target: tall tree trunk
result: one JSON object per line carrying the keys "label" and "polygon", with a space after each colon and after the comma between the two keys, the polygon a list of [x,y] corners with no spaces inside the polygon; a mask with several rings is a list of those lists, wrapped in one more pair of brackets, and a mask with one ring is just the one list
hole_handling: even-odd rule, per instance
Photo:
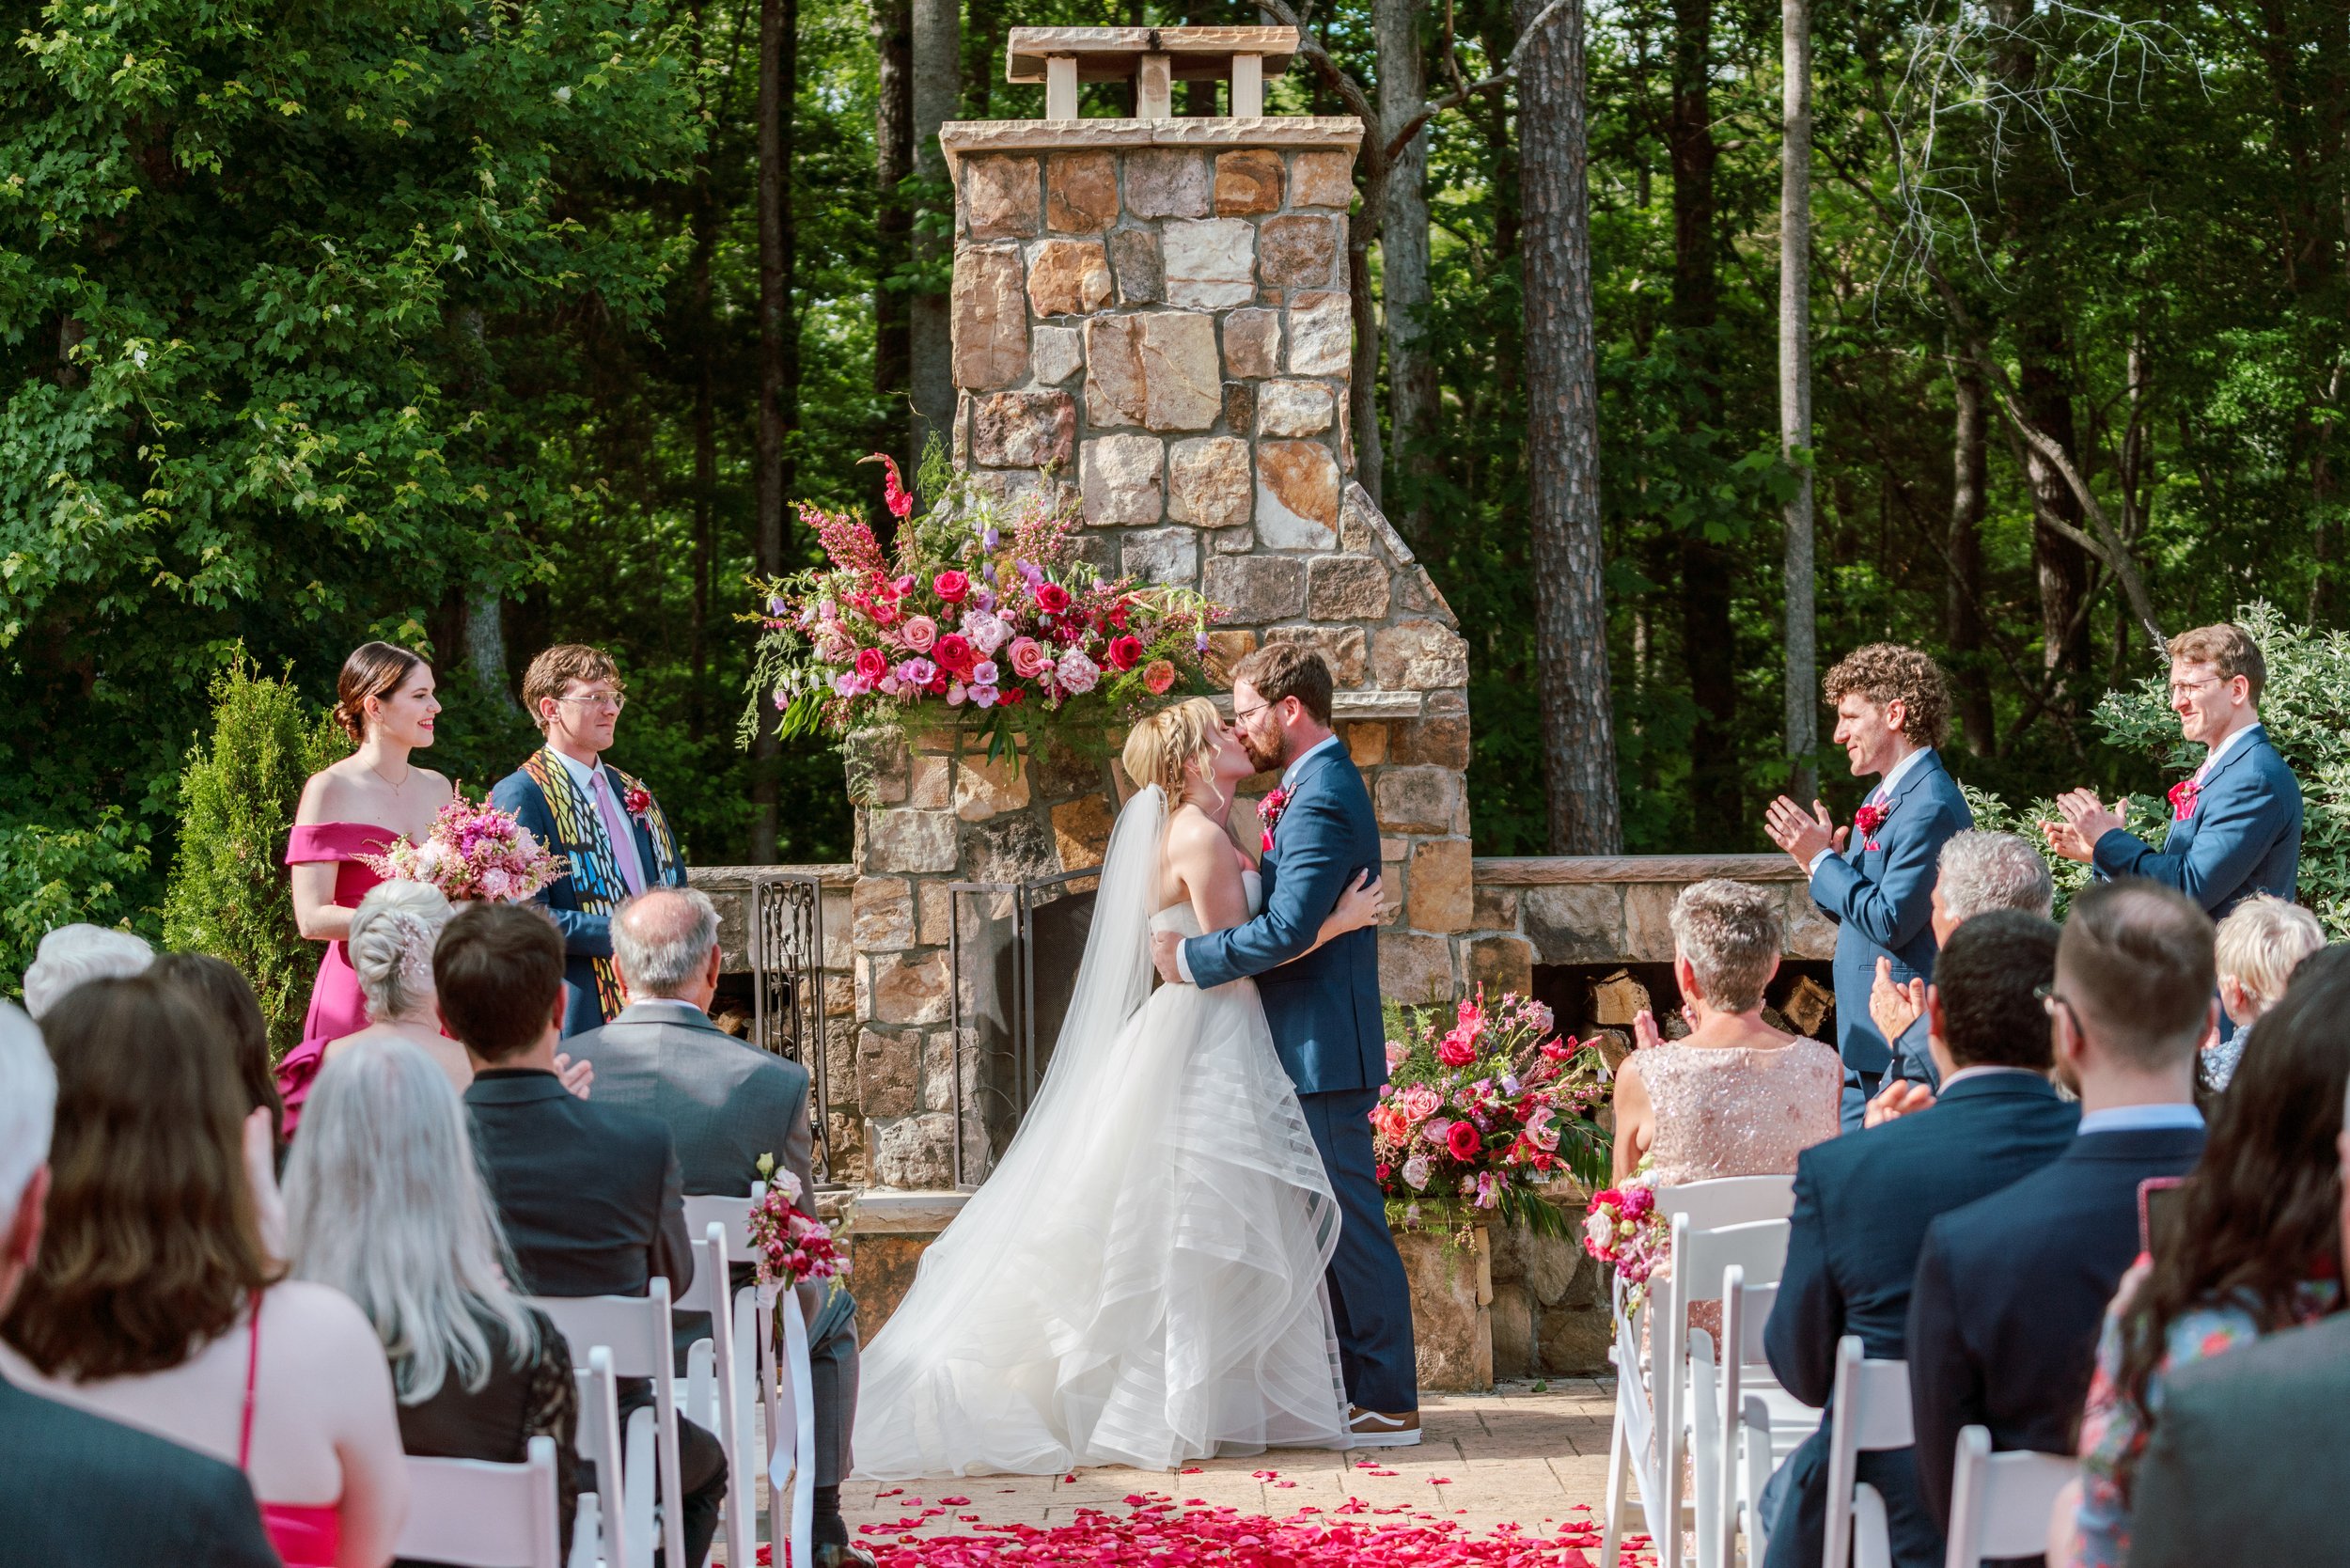
{"label": "tall tree trunk", "polygon": [[[1584,19],[1580,0],[1572,0],[1564,17],[1527,46],[1518,88],[1525,329],[1528,407],[1528,505],[1549,850],[1560,854],[1615,854],[1622,848],[1604,596],[1594,337],[1590,270]],[[1543,8],[1543,0],[1512,0],[1521,33]]]}
{"label": "tall tree trunk", "polygon": [[1987,493],[1987,445],[1983,384],[1979,371],[1963,363],[1955,374],[1952,444],[1953,487],[1947,542],[1949,572],[1945,609],[1945,639],[1952,654],[1960,730],[1969,751],[1982,758],[1993,755],[1997,743],[1990,682],[1983,663],[1984,633],[1981,604],[1983,589],[1981,530]]}
{"label": "tall tree trunk", "polygon": [[899,185],[913,172],[912,26],[910,0],[873,0],[872,29],[878,64],[875,130],[877,188],[874,388],[891,405],[876,445],[898,455],[901,467],[910,473],[918,457],[907,440],[910,426],[901,401],[910,392],[909,299],[894,274],[911,259],[912,209],[900,197]]}
{"label": "tall tree trunk", "polygon": [[[1720,389],[1714,361],[1719,295],[1717,221],[1715,182],[1717,155],[1711,113],[1711,0],[1672,0],[1675,24],[1667,135],[1673,174],[1674,270],[1671,315],[1677,352],[1697,390],[1683,416],[1688,431],[1720,425]],[[1736,730],[1737,669],[1732,619],[1733,560],[1725,546],[1707,541],[1694,525],[1682,541],[1683,652],[1698,716],[1691,741],[1691,799],[1698,843],[1704,849],[1739,848],[1743,824],[1743,788]]]}
{"label": "tall tree trunk", "polygon": [[[1380,240],[1389,391],[1389,432],[1399,475],[1405,476],[1402,518],[1407,538],[1426,540],[1438,394],[1434,361],[1424,342],[1424,313],[1430,304],[1430,225],[1427,189],[1428,133],[1424,126],[1389,165]],[[1379,135],[1387,142],[1422,109],[1426,93],[1419,28],[1424,8],[1418,0],[1373,0],[1373,25],[1378,66]]]}
{"label": "tall tree trunk", "polygon": [[695,243],[689,277],[693,314],[695,390],[692,424],[694,465],[692,502],[693,575],[689,649],[693,683],[688,713],[689,738],[699,743],[707,731],[707,637],[713,593],[716,487],[714,382],[718,337],[713,310],[713,268],[719,214],[707,154],[697,167],[695,198]]}
{"label": "tall tree trunk", "polygon": [[[952,195],[946,188],[948,170],[938,141],[938,127],[957,114],[962,86],[959,0],[911,0],[913,158],[916,174],[938,190],[942,217],[952,213]],[[951,369],[950,300],[945,291],[925,290],[910,294],[909,372],[913,408],[911,445],[917,458],[932,433],[947,441],[956,403]],[[939,235],[916,240],[916,253],[929,261],[942,260],[951,250],[951,241]]]}
{"label": "tall tree trunk", "polygon": [[[792,205],[793,113],[796,97],[796,31],[798,0],[761,0],[757,142],[760,342],[755,566],[762,576],[783,572],[788,549],[787,506],[793,480],[789,441],[798,423],[799,356],[793,294],[796,236]],[[754,747],[752,852],[754,863],[770,863],[776,858],[778,830],[776,741],[771,729],[762,727]]]}
{"label": "tall tree trunk", "polygon": [[1815,612],[1813,470],[1810,463],[1812,398],[1809,288],[1810,236],[1811,65],[1810,0],[1782,0],[1783,108],[1778,347],[1782,456],[1795,463],[1795,491],[1784,509],[1783,573],[1784,607],[1784,745],[1794,799],[1809,802],[1816,792],[1819,694]]}

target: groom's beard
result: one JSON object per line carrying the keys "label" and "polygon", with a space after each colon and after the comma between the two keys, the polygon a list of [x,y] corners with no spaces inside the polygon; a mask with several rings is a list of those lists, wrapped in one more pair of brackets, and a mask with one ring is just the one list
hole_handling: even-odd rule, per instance
{"label": "groom's beard", "polygon": [[1240,738],[1246,752],[1260,773],[1279,769],[1285,761],[1279,748],[1279,740],[1277,733],[1270,745],[1256,732],[1252,730],[1242,734]]}

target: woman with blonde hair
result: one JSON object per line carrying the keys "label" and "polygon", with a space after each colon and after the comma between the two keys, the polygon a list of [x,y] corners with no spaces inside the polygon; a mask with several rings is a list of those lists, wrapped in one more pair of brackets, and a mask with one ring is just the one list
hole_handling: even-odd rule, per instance
{"label": "woman with blonde hair", "polygon": [[[996,1169],[926,1256],[912,1290],[864,1355],[856,1433],[859,1474],[891,1478],[1002,1472],[1046,1473],[1102,1463],[1164,1469],[1214,1454],[1348,1443],[1348,1413],[1324,1274],[1340,1222],[1328,1178],[1251,983],[1152,988],[1153,930],[1214,931],[1248,919],[1259,902],[1253,812],[1237,811],[1238,788],[1257,768],[1208,701],[1190,699],[1151,715],[1130,733],[1121,760],[1136,787],[1110,839],[1081,970],[1044,1081]],[[1382,906],[1364,877],[1320,929],[1320,943],[1377,921]]]}

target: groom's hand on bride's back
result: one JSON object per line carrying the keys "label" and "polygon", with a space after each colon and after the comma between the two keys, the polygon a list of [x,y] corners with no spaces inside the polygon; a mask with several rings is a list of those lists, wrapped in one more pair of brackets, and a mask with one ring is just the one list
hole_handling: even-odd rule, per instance
{"label": "groom's hand on bride's back", "polygon": [[1172,931],[1159,931],[1152,933],[1152,948],[1154,964],[1161,979],[1167,983],[1183,983],[1178,964],[1178,955],[1183,938],[1180,933]]}

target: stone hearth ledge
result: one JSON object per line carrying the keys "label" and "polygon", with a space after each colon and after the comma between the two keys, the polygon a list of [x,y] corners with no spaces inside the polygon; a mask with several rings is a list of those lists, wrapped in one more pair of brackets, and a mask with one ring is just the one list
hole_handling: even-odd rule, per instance
{"label": "stone hearth ledge", "polygon": [[1089,118],[1072,120],[949,121],[940,126],[939,138],[951,170],[959,176],[959,161],[965,156],[1018,152],[1152,148],[1288,148],[1355,150],[1360,145],[1364,124],[1355,117],[1269,116],[1246,118],[1187,117],[1154,119]]}

